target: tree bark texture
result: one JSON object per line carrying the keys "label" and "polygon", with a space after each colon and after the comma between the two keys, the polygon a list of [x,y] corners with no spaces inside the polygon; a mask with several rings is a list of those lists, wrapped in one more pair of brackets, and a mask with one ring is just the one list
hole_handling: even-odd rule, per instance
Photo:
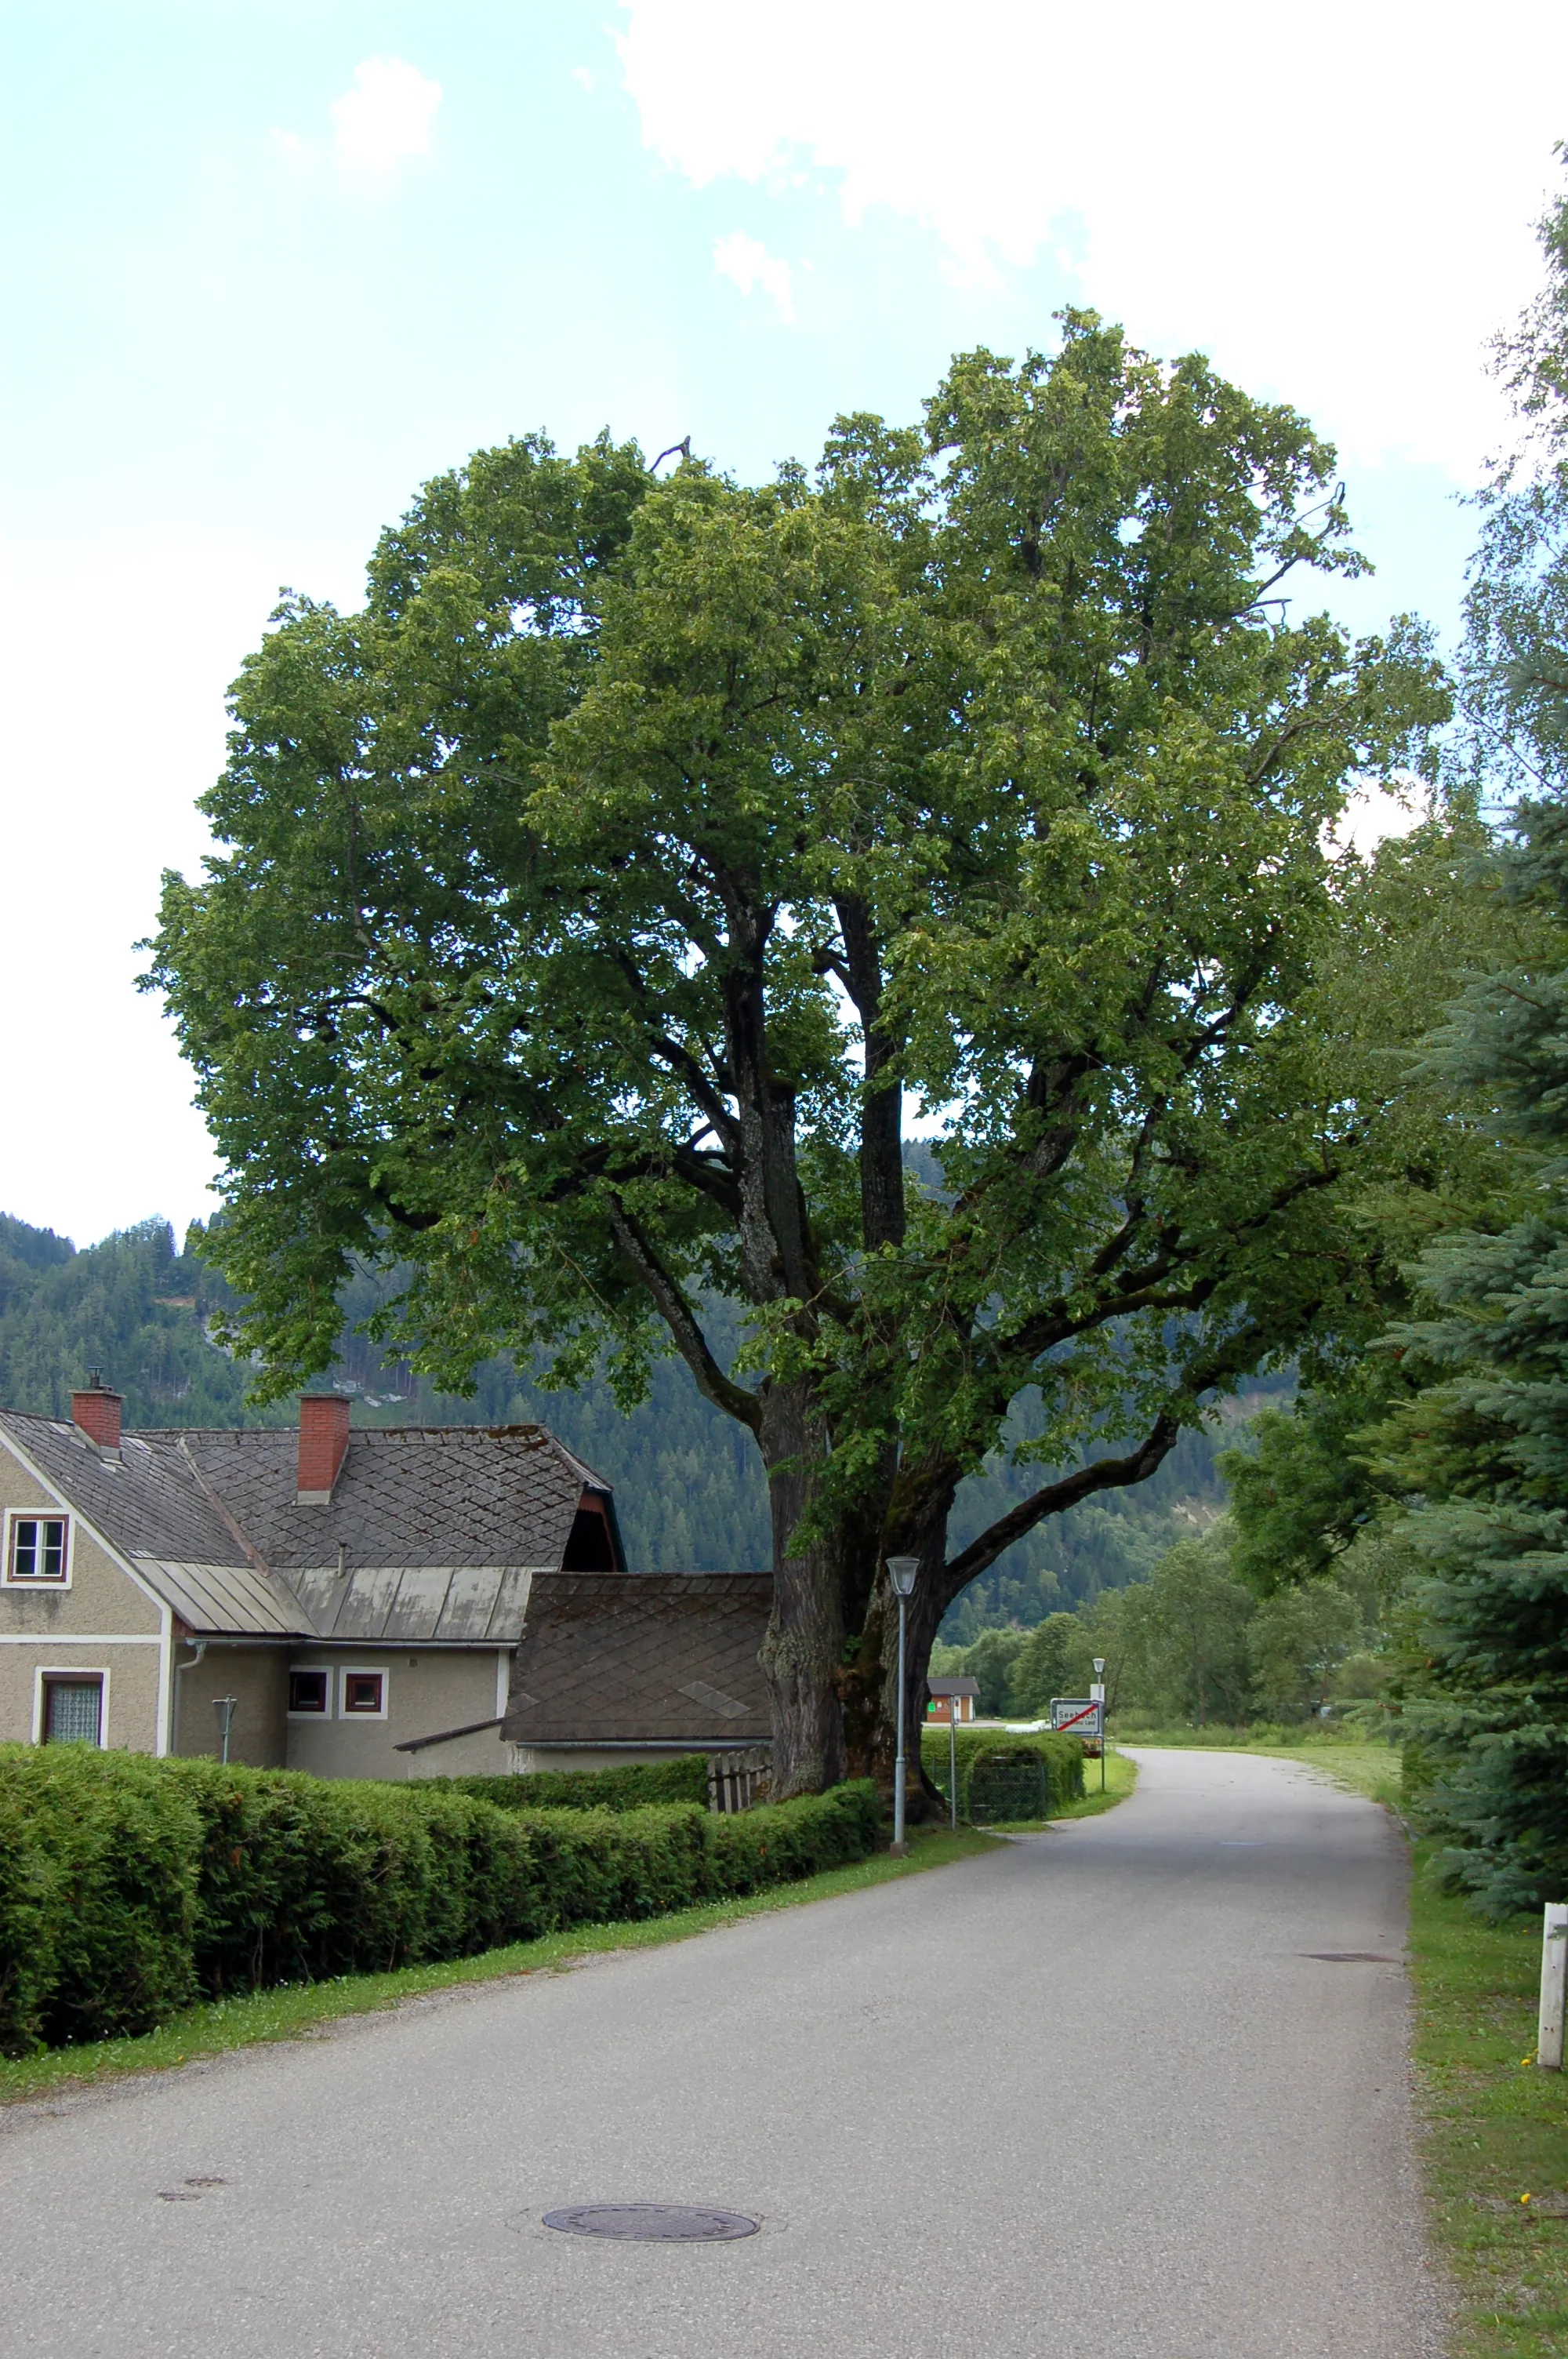
{"label": "tree bark texture", "polygon": [[769,1689],[773,1739],[773,1793],[775,1800],[823,1790],[845,1775],[842,1716],[836,1679],[844,1645],[840,1568],[832,1541],[803,1540],[797,1536],[813,1495],[812,1464],[824,1455],[824,1439],[803,1385],[774,1382],[766,1386],[759,1443],[768,1473],[773,1549],[773,1601],[759,1659]]}

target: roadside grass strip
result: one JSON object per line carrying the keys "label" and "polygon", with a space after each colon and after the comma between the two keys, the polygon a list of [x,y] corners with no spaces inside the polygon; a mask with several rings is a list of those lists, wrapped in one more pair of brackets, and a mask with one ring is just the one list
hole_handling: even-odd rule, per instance
{"label": "roadside grass strip", "polygon": [[1538,2070],[1534,2062],[1541,1934],[1539,1915],[1489,1927],[1459,1898],[1439,1892],[1428,1874],[1430,1846],[1418,1846],[1411,1899],[1411,1961],[1415,1990],[1414,2060],[1433,2226],[1458,2293],[1451,2359],[1561,2359],[1568,2351],[1568,2075]]}
{"label": "roadside grass strip", "polygon": [[1325,1774],[1348,1788],[1399,1813],[1401,1801],[1400,1755],[1389,1745],[1375,1742],[1357,1745],[1336,1739],[1288,1746],[1250,1745],[1238,1749],[1293,1762]]}
{"label": "roadside grass strip", "polygon": [[1099,1764],[1092,1760],[1085,1761],[1086,1793],[1054,1811],[1049,1823],[1055,1824],[1098,1815],[1130,1796],[1137,1782],[1137,1763],[1108,1745],[1105,1756],[1106,1791],[1099,1791]]}
{"label": "roadside grass strip", "polygon": [[346,1975],[314,1983],[278,1985],[194,2006],[151,2033],[47,2050],[16,2059],[0,2059],[0,2104],[36,2100],[133,2073],[168,2070],[261,2042],[317,2036],[336,2018],[379,2011],[451,1988],[512,1976],[563,1971],[589,1957],[662,1945],[733,1925],[752,1917],[844,1895],[978,1855],[995,1847],[991,1835],[963,1828],[956,1836],[946,1831],[912,1831],[910,1854],[899,1860],[884,1854],[747,1896],[704,1903],[656,1918],[586,1925],[468,1957],[378,1973]]}

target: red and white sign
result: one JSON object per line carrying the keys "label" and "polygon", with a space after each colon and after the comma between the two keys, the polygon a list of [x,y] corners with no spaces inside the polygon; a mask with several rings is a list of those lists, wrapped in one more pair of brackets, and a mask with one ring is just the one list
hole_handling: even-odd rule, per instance
{"label": "red and white sign", "polygon": [[1081,1737],[1098,1739],[1103,1736],[1104,1704],[1099,1699],[1053,1699],[1051,1705],[1052,1725],[1055,1733],[1069,1733]]}

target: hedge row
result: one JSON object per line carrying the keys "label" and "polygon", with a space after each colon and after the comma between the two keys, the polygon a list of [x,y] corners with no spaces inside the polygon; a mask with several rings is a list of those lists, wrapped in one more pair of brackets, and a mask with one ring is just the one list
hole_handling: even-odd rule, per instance
{"label": "hedge row", "polygon": [[[957,1733],[959,1814],[966,1822],[979,1825],[1010,1820],[1047,1817],[1084,1793],[1084,1748],[1078,1738],[1044,1732],[1029,1734],[960,1726]],[[925,1775],[949,1798],[951,1737],[947,1727],[926,1724],[922,1730],[922,1757]]]}
{"label": "hedge row", "polygon": [[508,1810],[603,1808],[622,1811],[649,1804],[682,1801],[707,1803],[708,1758],[698,1753],[662,1762],[632,1764],[609,1769],[500,1775],[477,1775],[420,1780],[423,1785],[457,1791]]}
{"label": "hedge row", "polygon": [[71,1745],[44,1748],[0,1745],[0,2050],[8,2053],[148,2030],[199,1999],[245,1989],[467,1955],[575,1924],[654,1916],[706,1898],[744,1893],[867,1856],[876,1843],[880,1807],[870,1783],[843,1786],[824,1796],[724,1818],[689,1802],[613,1810],[504,1810],[441,1782],[395,1784],[319,1780],[299,1773],[225,1768],[210,1760],[161,1761]]}

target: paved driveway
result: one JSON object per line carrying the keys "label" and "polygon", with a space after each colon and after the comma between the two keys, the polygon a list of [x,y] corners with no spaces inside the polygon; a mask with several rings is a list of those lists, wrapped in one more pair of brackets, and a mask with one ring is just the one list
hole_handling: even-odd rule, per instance
{"label": "paved driveway", "polygon": [[[944,1871],[563,1973],[498,1984],[4,2120],[0,2139],[0,2342],[22,2359],[1415,2359],[1440,2347],[1410,2158],[1401,1969],[1310,1953],[1400,1951],[1406,1875],[1400,1843],[1385,1815],[1292,1766],[1242,1756],[1149,1755],[1136,1799],[1111,1812]],[[762,2215],[762,2233],[732,2245],[614,2246],[545,2230],[540,2213],[572,2202],[650,2201],[710,2203]]]}

